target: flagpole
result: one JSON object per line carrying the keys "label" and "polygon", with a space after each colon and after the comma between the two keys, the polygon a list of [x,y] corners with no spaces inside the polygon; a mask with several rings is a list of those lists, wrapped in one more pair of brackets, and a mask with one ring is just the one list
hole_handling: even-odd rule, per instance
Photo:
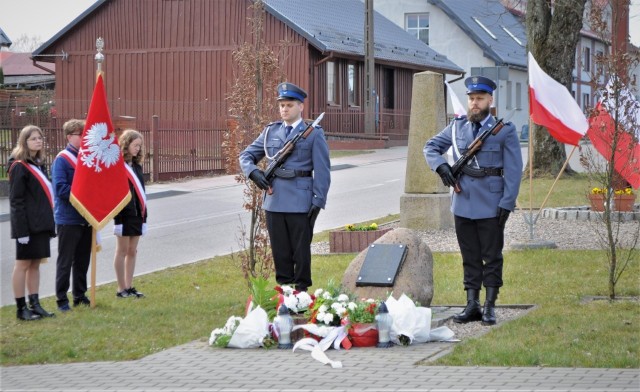
{"label": "flagpole", "polygon": [[529,213],[523,212],[523,218],[529,229],[530,234],[529,239],[522,242],[511,242],[510,246],[513,249],[531,249],[552,248],[556,248],[555,244],[551,242],[542,240],[536,240],[534,234],[534,228],[540,215],[539,211],[534,218],[533,211],[533,159],[534,155],[533,151],[534,137],[533,122],[531,118],[529,118],[529,137],[528,144],[529,152],[528,150],[529,168]]}
{"label": "flagpole", "polygon": [[530,116],[529,118],[528,158],[529,166],[529,213],[528,220],[525,215],[525,222],[528,223],[530,236],[529,240],[533,242],[534,236],[534,226],[537,220],[537,215],[534,221],[532,209],[533,211],[533,159],[534,155],[533,150],[533,146],[534,130],[532,121]]}
{"label": "flagpole", "polygon": [[533,187],[532,185],[533,177],[533,128],[531,118],[529,118],[529,137],[528,144],[529,144],[528,148],[529,158],[528,156],[529,164],[529,178],[530,182],[529,187],[529,195],[530,201],[529,210],[530,216],[532,215],[533,195]]}
{"label": "flagpole", "polygon": [[550,188],[549,192],[548,193],[542,203],[539,209],[538,215],[540,214],[556,184],[560,177],[564,172],[568,163],[578,146],[574,146],[569,155],[565,161],[561,169]]}

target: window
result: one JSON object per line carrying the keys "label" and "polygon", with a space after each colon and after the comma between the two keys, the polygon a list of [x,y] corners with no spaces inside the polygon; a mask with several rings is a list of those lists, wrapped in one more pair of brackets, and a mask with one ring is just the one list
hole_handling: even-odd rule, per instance
{"label": "window", "polygon": [[506,109],[512,109],[513,107],[512,87],[512,83],[511,81],[507,81],[506,86]]}
{"label": "window", "polygon": [[359,98],[358,93],[360,89],[359,82],[359,78],[358,69],[355,63],[350,63],[347,65],[348,91],[348,104],[351,106],[359,106]]}
{"label": "window", "polygon": [[583,69],[585,72],[589,72],[590,70],[590,63],[591,57],[590,48],[584,48],[583,55]]}
{"label": "window", "polygon": [[597,50],[596,53],[595,63],[597,67],[597,74],[600,78],[603,74],[603,64],[602,64],[604,56],[604,52],[601,50]]}
{"label": "window", "polygon": [[522,110],[522,84],[518,82],[516,84],[515,95],[516,105],[516,109],[521,110]]}
{"label": "window", "polygon": [[405,27],[406,31],[428,45],[429,43],[429,13],[423,14],[405,14]]}
{"label": "window", "polygon": [[395,89],[394,70],[390,68],[383,68],[383,81],[382,104],[383,109],[394,109],[395,105]]}
{"label": "window", "polygon": [[584,109],[585,113],[589,108],[591,104],[590,101],[590,96],[588,93],[584,93],[582,96],[583,111]]}
{"label": "window", "polygon": [[477,18],[476,17],[472,17],[473,20],[489,35],[492,39],[497,40],[497,36],[486,26]]}
{"label": "window", "polygon": [[325,64],[327,64],[327,102],[330,104],[338,104],[338,83],[337,64],[333,61],[329,61]]}

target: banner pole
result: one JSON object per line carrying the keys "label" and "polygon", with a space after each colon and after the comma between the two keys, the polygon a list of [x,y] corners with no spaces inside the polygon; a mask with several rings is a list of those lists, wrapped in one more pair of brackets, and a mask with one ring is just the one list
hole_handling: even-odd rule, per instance
{"label": "banner pole", "polygon": [[96,282],[96,268],[97,264],[96,260],[97,256],[96,244],[97,240],[97,233],[95,227],[92,227],[92,236],[91,259],[91,283],[90,298],[91,308],[95,308],[96,304],[95,294]]}
{"label": "banner pole", "polygon": [[[91,308],[95,308],[96,304],[95,291],[96,291],[97,259],[97,232],[95,227],[92,227],[92,237],[91,260],[91,285],[90,298]],[[104,56],[102,52],[104,49],[104,41],[102,37],[96,38],[96,48],[97,52],[93,59],[97,62],[96,81],[102,73],[102,64],[104,61]]]}

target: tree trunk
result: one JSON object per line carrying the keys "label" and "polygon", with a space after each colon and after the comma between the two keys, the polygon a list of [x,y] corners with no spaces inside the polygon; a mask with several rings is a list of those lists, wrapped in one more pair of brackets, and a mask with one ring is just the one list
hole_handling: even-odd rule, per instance
{"label": "tree trunk", "polygon": [[[528,48],[542,69],[555,80],[564,85],[571,91],[572,81],[572,73],[575,63],[575,54],[581,28],[586,0],[555,0],[554,5],[553,15],[551,11],[551,2],[547,0],[529,0],[527,4],[526,21]],[[548,174],[557,175],[566,159],[564,145],[554,140],[545,128],[534,125],[531,133],[534,137],[533,154],[533,172],[535,176]],[[567,171],[572,172],[571,168],[567,165]]]}

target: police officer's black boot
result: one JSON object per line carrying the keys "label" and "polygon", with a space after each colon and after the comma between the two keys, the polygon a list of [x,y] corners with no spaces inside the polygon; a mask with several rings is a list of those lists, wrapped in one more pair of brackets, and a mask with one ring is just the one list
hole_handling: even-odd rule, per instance
{"label": "police officer's black boot", "polygon": [[482,314],[479,299],[479,290],[473,289],[467,289],[467,304],[465,308],[461,313],[454,315],[453,321],[457,323],[466,323],[476,321],[480,321],[482,318]]}
{"label": "police officer's black boot", "polygon": [[41,319],[41,316],[31,312],[28,308],[25,300],[25,296],[20,298],[15,298],[17,306],[17,319],[24,320],[28,321]]}
{"label": "police officer's black boot", "polygon": [[495,306],[495,302],[497,299],[499,288],[497,287],[486,287],[486,298],[484,306],[484,310],[482,318],[482,325],[496,325]]}
{"label": "police officer's black boot", "polygon": [[29,300],[29,307],[32,312],[43,317],[52,317],[56,314],[50,313],[43,309],[39,302],[39,295],[37,294],[31,294],[28,296]]}

